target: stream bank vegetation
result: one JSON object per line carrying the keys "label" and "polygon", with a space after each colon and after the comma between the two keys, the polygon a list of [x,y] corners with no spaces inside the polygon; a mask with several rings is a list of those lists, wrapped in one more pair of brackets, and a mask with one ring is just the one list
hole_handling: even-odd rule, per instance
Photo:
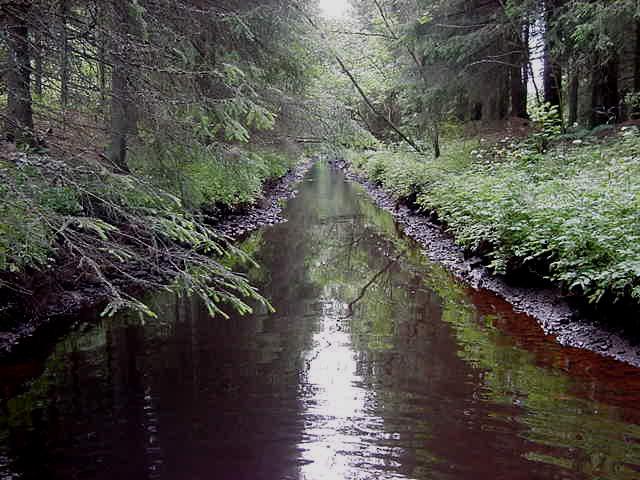
{"label": "stream bank vegetation", "polygon": [[640,194],[640,10],[636,1],[521,0],[477,2],[421,0],[417,2],[373,0],[353,3],[352,18],[327,26],[335,50],[345,53],[342,61],[361,88],[355,90],[346,79],[334,78],[335,92],[349,114],[353,128],[338,140],[343,155],[354,170],[394,194],[401,201],[440,221],[470,256],[481,256],[496,273],[549,280],[597,306],[619,302],[637,308],[640,301],[640,250],[638,246]]}
{"label": "stream bank vegetation", "polygon": [[260,200],[264,186],[290,170],[303,151],[318,143],[343,153],[358,170],[395,193],[398,198],[438,216],[471,254],[485,255],[496,272],[532,271],[594,301],[640,298],[640,269],[637,262],[638,123],[640,119],[640,14],[637,1],[523,0],[354,0],[348,19],[320,19],[317,2],[170,0],[0,0],[0,94],[4,141],[0,146],[0,289],[8,304],[28,304],[33,314],[62,294],[73,297],[100,287],[109,301],[106,314],[126,307],[154,314],[128,292],[130,286],[158,288],[200,295],[213,313],[221,313],[223,303],[248,312],[244,298],[262,299],[245,278],[232,272],[223,257],[239,252],[215,231],[215,225],[230,212]]}
{"label": "stream bank vegetation", "polygon": [[143,289],[162,289],[201,297],[212,314],[224,315],[225,307],[248,313],[250,299],[266,302],[244,277],[230,270],[224,257],[243,255],[214,229],[226,214],[260,201],[264,186],[287,173],[304,153],[295,138],[304,136],[305,91],[316,74],[316,62],[310,59],[310,36],[300,20],[301,13],[288,2],[279,0],[240,2],[116,0],[4,0],[0,2],[0,62],[0,98],[3,141],[0,145],[0,290],[4,300],[1,310],[17,304],[29,315],[47,314],[49,305],[97,294],[106,301],[105,315],[129,308],[151,316],[155,314],[131,292]]}

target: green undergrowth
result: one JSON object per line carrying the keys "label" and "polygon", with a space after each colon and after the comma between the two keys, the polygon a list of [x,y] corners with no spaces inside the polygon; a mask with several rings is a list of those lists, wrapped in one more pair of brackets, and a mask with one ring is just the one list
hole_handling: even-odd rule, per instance
{"label": "green undergrowth", "polygon": [[477,139],[450,145],[442,159],[436,160],[391,147],[373,152],[348,152],[347,157],[353,168],[379,184],[399,198],[413,198],[423,211],[435,211],[461,246],[472,252],[486,253],[497,273],[506,273],[521,269],[529,269],[596,303],[603,299],[614,300],[629,298],[640,301],[640,138],[636,127],[628,127],[617,136],[604,141],[586,139],[554,145],[543,154],[528,141],[518,141],[507,138],[490,146]]}
{"label": "green undergrowth", "polygon": [[188,146],[183,145],[169,146],[152,144],[136,151],[131,162],[134,169],[155,183],[179,197],[186,207],[192,210],[209,209],[220,207],[226,210],[239,206],[253,203],[260,198],[265,182],[283,176],[296,162],[296,156],[281,151],[265,148],[232,148],[222,149],[218,146],[194,143]]}
{"label": "green undergrowth", "polygon": [[[283,175],[294,165],[293,157],[268,150],[249,150],[206,156],[207,151],[180,151],[177,147],[154,162],[131,159],[132,174],[117,174],[97,163],[67,164],[44,154],[9,152],[0,161],[0,286],[1,290],[38,302],[38,289],[50,282],[49,289],[83,290],[92,285],[99,286],[110,300],[104,314],[111,314],[122,309],[133,309],[154,317],[154,312],[127,292],[133,287],[156,290],[160,289],[201,297],[212,315],[225,315],[224,308],[231,308],[245,314],[251,310],[246,300],[251,299],[266,302],[244,277],[233,272],[228,266],[227,256],[242,262],[252,262],[249,258],[218,235],[210,224],[209,210],[222,205],[229,209],[256,201],[260,196],[265,182]],[[175,177],[167,176],[169,161],[179,164]]]}

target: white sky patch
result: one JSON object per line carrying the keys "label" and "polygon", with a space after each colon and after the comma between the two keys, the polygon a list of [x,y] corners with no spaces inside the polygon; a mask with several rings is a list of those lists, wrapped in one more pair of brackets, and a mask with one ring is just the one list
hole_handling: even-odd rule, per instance
{"label": "white sky patch", "polygon": [[347,0],[320,0],[320,6],[322,14],[327,18],[334,19],[342,18],[346,17],[349,5]]}

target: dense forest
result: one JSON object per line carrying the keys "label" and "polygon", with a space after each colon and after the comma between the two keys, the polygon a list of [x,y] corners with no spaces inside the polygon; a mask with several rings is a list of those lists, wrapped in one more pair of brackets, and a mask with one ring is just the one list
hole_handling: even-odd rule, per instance
{"label": "dense forest", "polygon": [[288,2],[130,1],[44,1],[2,1],[2,85],[4,137],[2,166],[0,260],[3,287],[19,295],[96,283],[105,286],[110,300],[109,313],[124,307],[149,310],[126,291],[131,282],[145,288],[167,288],[201,295],[215,314],[219,303],[230,302],[242,310],[249,308],[238,298],[257,293],[242,279],[219,262],[231,246],[210,227],[231,208],[256,201],[266,180],[285,174],[298,154],[295,127],[305,122],[303,93],[312,78],[314,65],[300,13]]}
{"label": "dense forest", "polygon": [[213,313],[223,313],[219,305],[225,302],[244,312],[250,309],[241,298],[261,296],[243,277],[232,272],[224,258],[235,247],[215,231],[215,224],[228,213],[259,200],[265,184],[289,171],[303,156],[325,152],[345,158],[355,170],[443,223],[470,255],[481,255],[497,273],[527,271],[554,281],[594,301],[640,298],[639,228],[640,184],[640,143],[636,123],[640,117],[640,6],[637,1],[519,0],[353,0],[345,18],[324,18],[317,2],[169,0],[1,0],[1,83],[3,138],[0,162],[0,285],[8,298],[45,298],[50,290],[80,290],[85,285],[103,285],[110,301],[107,313],[130,307],[153,315],[127,288],[166,289],[200,295]]}

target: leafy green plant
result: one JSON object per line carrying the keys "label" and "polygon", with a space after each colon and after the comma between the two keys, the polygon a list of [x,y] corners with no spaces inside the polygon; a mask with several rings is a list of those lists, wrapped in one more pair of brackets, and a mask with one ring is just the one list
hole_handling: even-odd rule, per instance
{"label": "leafy green plant", "polygon": [[[129,286],[163,290],[199,296],[212,314],[226,316],[224,309],[230,307],[243,314],[252,311],[247,300],[256,300],[268,304],[242,275],[235,273],[223,264],[228,254],[249,262],[247,257],[221,237],[197,215],[186,210],[178,197],[141,177],[115,174],[98,166],[84,165],[73,167],[45,156],[24,156],[17,165],[7,165],[0,172],[3,182],[0,188],[0,284],[24,292],[21,280],[30,276],[36,271],[46,272],[61,263],[73,262],[78,277],[68,281],[89,282],[101,286],[110,300],[103,313],[109,316],[122,309],[131,309],[150,316],[155,315],[148,306],[128,293],[119,281],[125,277]],[[284,166],[276,167],[261,157],[263,175],[278,174]]]}
{"label": "leafy green plant", "polygon": [[543,153],[547,150],[551,142],[557,139],[562,133],[562,121],[558,106],[547,103],[542,104],[531,107],[530,111],[531,117],[534,123],[535,130],[530,139],[538,152]]}
{"label": "leafy green plant", "polygon": [[417,159],[407,154],[388,150],[366,154],[351,152],[347,157],[355,170],[379,183],[397,196],[416,195],[418,204],[425,210],[435,210],[462,247],[487,253],[495,271],[505,273],[517,268],[531,268],[597,303],[603,299],[633,298],[640,302],[640,218],[637,214],[640,203],[640,138],[636,135],[623,133],[607,143],[589,143],[558,145],[542,154],[530,149],[526,143],[504,150],[498,160],[463,144],[455,146],[441,160]]}

